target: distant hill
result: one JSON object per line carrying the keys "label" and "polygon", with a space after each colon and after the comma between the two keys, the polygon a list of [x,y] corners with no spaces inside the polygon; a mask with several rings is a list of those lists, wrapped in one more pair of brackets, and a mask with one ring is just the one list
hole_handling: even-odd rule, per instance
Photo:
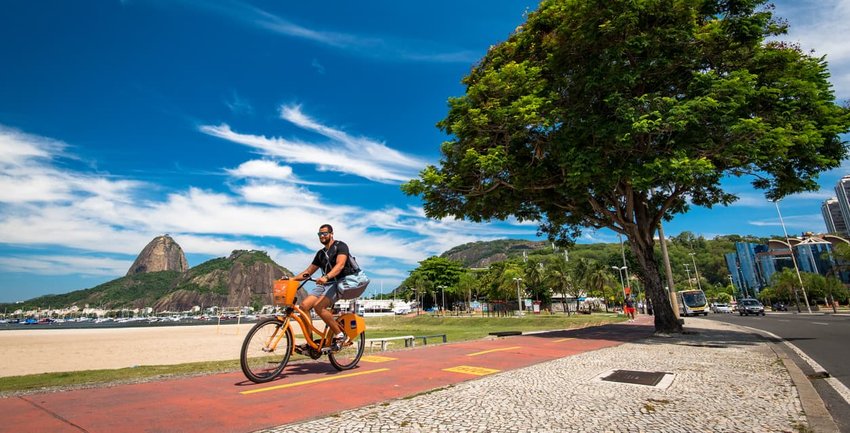
{"label": "distant hill", "polygon": [[474,268],[484,268],[493,263],[500,262],[512,257],[522,256],[523,252],[529,253],[543,250],[552,245],[547,242],[510,239],[501,239],[503,240],[473,242],[457,246],[441,254],[440,257],[457,261],[467,267]]}
{"label": "distant hill", "polygon": [[[256,307],[271,303],[273,282],[284,275],[292,275],[291,271],[277,264],[263,251],[234,250],[229,257],[213,259],[182,272],[174,270],[149,271],[151,262],[137,259],[128,275],[91,288],[58,295],[46,295],[17,304],[6,304],[7,307],[26,311],[36,308],[63,308],[75,305],[82,309],[85,305],[107,309],[152,307],[157,311],[184,311],[196,306],[218,306],[227,307],[251,305]],[[168,248],[182,255],[182,249],[175,243]],[[146,249],[155,243],[163,244],[159,236]],[[180,263],[172,258],[162,262]]]}
{"label": "distant hill", "polygon": [[[713,239],[706,239],[691,232],[683,232],[677,235],[668,237],[668,250],[675,281],[688,281],[688,270],[684,265],[695,265],[701,278],[705,279],[708,284],[728,285],[728,272],[724,254],[735,251],[735,242],[766,243],[768,239],[734,234],[718,236]],[[439,256],[460,262],[463,266],[473,268],[485,268],[494,263],[526,255],[530,261],[542,262],[544,257],[553,253],[552,244],[546,241],[534,241],[511,239],[468,243],[454,247]],[[558,248],[556,253],[568,255],[570,260],[589,259],[602,263],[606,266],[622,266],[625,254],[628,268],[632,274],[640,267],[626,244],[624,250],[620,243],[594,243],[592,244],[575,244],[567,248]],[[659,272],[663,272],[660,245],[656,243],[656,258],[659,265]]]}
{"label": "distant hill", "polygon": [[194,306],[239,306],[250,305],[259,306],[271,303],[273,282],[285,275],[291,276],[293,272],[275,263],[264,251],[252,251],[236,250],[229,257],[210,260],[190,269],[181,275],[172,290],[160,297],[153,306],[157,311],[164,310],[179,311],[188,309]]}

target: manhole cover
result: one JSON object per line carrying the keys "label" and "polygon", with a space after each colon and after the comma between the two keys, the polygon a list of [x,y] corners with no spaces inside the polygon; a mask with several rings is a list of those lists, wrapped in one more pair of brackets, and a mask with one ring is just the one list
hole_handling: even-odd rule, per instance
{"label": "manhole cover", "polygon": [[649,372],[625,370],[615,370],[612,374],[602,378],[602,380],[615,382],[651,386],[656,386],[664,377],[668,373],[660,372]]}

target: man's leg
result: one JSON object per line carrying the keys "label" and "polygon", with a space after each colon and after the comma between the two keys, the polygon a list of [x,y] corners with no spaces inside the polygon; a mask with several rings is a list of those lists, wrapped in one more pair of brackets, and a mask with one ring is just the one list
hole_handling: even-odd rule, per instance
{"label": "man's leg", "polygon": [[310,294],[301,301],[300,307],[304,312],[308,312],[309,314],[310,309],[315,305],[318,299],[318,297],[314,295]]}
{"label": "man's leg", "polygon": [[337,322],[333,319],[333,314],[328,308],[331,303],[331,299],[321,296],[315,304],[315,311],[330,328],[332,331],[332,335],[336,335],[342,332]]}

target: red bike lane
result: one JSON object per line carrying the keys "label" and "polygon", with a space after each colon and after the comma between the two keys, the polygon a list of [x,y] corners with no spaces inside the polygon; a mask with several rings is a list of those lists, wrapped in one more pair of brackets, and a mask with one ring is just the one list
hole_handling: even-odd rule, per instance
{"label": "red bike lane", "polygon": [[67,432],[248,432],[329,415],[333,413],[412,395],[487,375],[524,367],[550,360],[617,345],[649,336],[653,333],[652,318],[644,316],[638,322],[428,346],[385,352],[367,352],[356,368],[341,372],[335,370],[325,358],[290,364],[276,381],[257,385],[246,380],[241,372],[236,372],[52,393],[45,393],[0,399],[0,431],[14,431],[62,433]]}

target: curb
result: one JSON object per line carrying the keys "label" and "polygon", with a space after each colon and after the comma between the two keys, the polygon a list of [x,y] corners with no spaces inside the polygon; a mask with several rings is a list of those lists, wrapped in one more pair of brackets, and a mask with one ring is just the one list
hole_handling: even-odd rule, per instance
{"label": "curb", "polygon": [[[728,324],[751,331],[767,341],[771,349],[781,361],[788,372],[797,391],[811,431],[821,433],[841,433],[832,416],[828,411],[824,402],[809,379],[789,354],[794,352],[790,344],[782,338],[770,332],[758,329],[740,325]],[[815,375],[824,371],[815,371]]]}
{"label": "curb", "polygon": [[782,348],[775,341],[770,341],[770,347],[780,360],[788,371],[794,384],[798,391],[802,406],[811,430],[820,433],[840,433],[837,425],[832,417],[829,413],[823,401],[808,378],[797,365],[788,355],[786,351]]}

